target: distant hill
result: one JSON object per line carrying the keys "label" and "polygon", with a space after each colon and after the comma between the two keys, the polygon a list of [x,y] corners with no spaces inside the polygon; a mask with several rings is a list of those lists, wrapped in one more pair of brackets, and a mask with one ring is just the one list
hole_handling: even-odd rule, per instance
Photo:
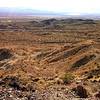
{"label": "distant hill", "polygon": [[51,15],[56,16],[61,15],[61,14],[48,11],[36,10],[32,9],[20,8],[14,8],[4,7],[0,7],[0,17],[11,16],[32,16],[36,15],[40,16],[45,15]]}
{"label": "distant hill", "polygon": [[88,14],[86,13],[78,15],[70,15],[70,13],[67,13],[67,10],[66,13],[62,12],[62,14],[60,11],[60,13],[44,10],[40,10],[23,8],[9,7],[0,7],[0,17],[13,17],[20,16],[18,17],[23,16],[21,17],[25,16],[23,17],[27,16],[25,17],[30,16],[34,16],[38,17],[36,16],[43,17],[41,16],[45,17],[43,16],[51,17],[49,16],[54,17],[67,18],[82,19],[100,19],[100,15],[98,14]]}

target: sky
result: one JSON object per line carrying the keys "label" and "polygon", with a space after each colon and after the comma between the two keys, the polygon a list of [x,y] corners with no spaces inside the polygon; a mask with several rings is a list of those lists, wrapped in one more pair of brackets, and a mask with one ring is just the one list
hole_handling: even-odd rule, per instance
{"label": "sky", "polygon": [[100,0],[0,0],[0,7],[13,7],[33,9],[38,10],[50,11],[60,13],[76,15],[85,14],[100,14]]}

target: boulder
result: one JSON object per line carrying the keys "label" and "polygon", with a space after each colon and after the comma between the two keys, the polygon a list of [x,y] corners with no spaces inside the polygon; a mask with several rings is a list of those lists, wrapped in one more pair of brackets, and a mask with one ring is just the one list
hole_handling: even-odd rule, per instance
{"label": "boulder", "polygon": [[81,98],[87,98],[88,96],[88,92],[87,91],[83,86],[79,85],[75,88],[73,88],[73,92],[74,90],[76,94],[77,95]]}
{"label": "boulder", "polygon": [[13,55],[12,55],[10,50],[5,48],[1,49],[0,50],[0,61],[11,58]]}

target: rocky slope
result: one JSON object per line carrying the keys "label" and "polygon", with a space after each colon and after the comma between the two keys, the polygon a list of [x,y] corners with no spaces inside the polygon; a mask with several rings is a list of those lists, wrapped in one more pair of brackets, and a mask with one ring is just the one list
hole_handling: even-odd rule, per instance
{"label": "rocky slope", "polygon": [[[77,100],[81,98],[86,98],[86,100],[99,100],[100,98],[100,62],[100,46],[99,21],[87,20],[83,20],[79,19],[75,20],[70,19],[64,20],[59,21],[55,19],[50,19],[52,20],[46,20],[38,22],[16,22],[17,29],[13,29],[9,28],[10,26],[14,24],[15,26],[15,22],[1,23],[1,25],[7,25],[7,28],[5,29],[1,27],[0,34],[0,90],[0,99],[3,100],[3,99],[8,100],[41,100]],[[55,24],[60,27],[61,28],[54,28]],[[35,25],[38,23],[40,25]]]}

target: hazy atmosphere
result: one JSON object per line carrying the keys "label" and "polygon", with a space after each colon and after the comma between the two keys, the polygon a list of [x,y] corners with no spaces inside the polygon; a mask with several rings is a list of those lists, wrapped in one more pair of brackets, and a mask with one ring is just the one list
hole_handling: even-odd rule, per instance
{"label": "hazy atmosphere", "polygon": [[100,1],[98,0],[0,0],[0,5],[1,9],[3,7],[11,7],[10,11],[11,10],[13,10],[12,7],[17,8],[33,9],[34,10],[49,11],[58,13],[62,13],[66,15],[67,14],[73,15],[88,14],[100,14]]}

